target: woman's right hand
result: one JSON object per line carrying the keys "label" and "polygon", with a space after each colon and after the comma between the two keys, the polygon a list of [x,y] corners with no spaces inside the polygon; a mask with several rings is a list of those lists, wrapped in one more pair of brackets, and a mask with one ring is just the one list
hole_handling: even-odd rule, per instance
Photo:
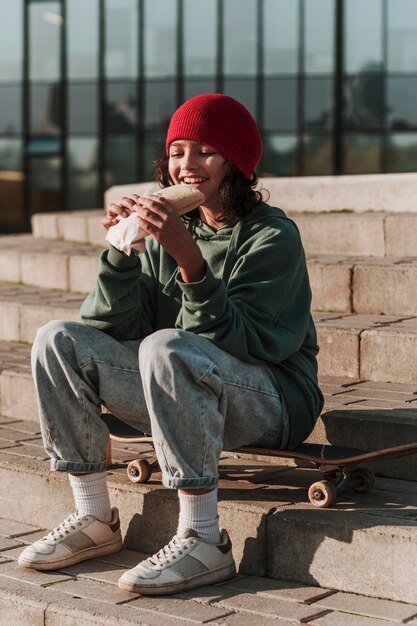
{"label": "woman's right hand", "polygon": [[112,226],[117,224],[119,220],[118,216],[125,218],[129,216],[134,210],[134,206],[136,205],[138,200],[140,196],[137,194],[133,194],[131,195],[122,197],[117,203],[113,203],[109,205],[107,209],[106,216],[102,221],[103,226],[107,230]]}

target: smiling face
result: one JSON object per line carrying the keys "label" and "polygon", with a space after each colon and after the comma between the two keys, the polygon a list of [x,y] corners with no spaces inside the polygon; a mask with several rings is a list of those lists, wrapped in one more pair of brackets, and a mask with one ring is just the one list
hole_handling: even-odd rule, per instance
{"label": "smiling face", "polygon": [[218,189],[225,176],[227,169],[226,161],[224,157],[218,153],[215,149],[207,145],[192,140],[180,139],[171,143],[169,147],[169,157],[168,166],[169,174],[174,184],[183,184],[197,188],[203,193],[206,199],[203,206],[213,212],[221,212],[218,202]]}

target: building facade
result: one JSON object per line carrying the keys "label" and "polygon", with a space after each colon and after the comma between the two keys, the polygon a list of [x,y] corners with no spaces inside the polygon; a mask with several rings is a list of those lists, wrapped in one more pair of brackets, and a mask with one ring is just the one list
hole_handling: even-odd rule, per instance
{"label": "building facade", "polygon": [[31,212],[101,206],[105,187],[152,178],[152,157],[161,147],[170,115],[181,102],[198,93],[222,92],[238,98],[254,114],[263,136],[264,152],[258,174],[288,176],[415,171],[417,165],[417,0],[0,0],[0,229],[27,227]]}

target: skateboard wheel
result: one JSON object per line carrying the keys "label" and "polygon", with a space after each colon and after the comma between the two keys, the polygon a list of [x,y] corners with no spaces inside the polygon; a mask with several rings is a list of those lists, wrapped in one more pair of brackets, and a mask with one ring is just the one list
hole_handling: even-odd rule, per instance
{"label": "skateboard wheel", "polygon": [[151,464],[146,460],[142,459],[138,460],[139,459],[129,462],[127,469],[127,473],[129,480],[135,483],[144,483],[148,482],[152,474]]}
{"label": "skateboard wheel", "polygon": [[337,496],[337,491],[335,486],[329,481],[323,480],[324,481],[319,481],[311,485],[308,492],[308,496],[310,501],[314,506],[322,508],[330,507],[336,500]]}
{"label": "skateboard wheel", "polygon": [[358,468],[352,471],[350,475],[353,479],[359,480],[358,484],[354,487],[355,491],[360,492],[367,492],[373,489],[375,482],[375,476],[373,472],[368,468],[362,467],[364,468]]}

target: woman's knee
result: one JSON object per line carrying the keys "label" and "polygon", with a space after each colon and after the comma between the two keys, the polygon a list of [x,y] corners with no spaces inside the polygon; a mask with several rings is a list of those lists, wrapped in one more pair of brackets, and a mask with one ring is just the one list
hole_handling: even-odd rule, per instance
{"label": "woman's knee", "polygon": [[64,338],[72,338],[76,336],[78,328],[82,324],[67,320],[53,320],[38,329],[32,347],[32,358],[36,358],[52,350],[54,351],[65,343]]}
{"label": "woman's knee", "polygon": [[175,329],[163,329],[155,332],[145,338],[141,343],[139,349],[139,364],[147,365],[155,360],[159,362],[166,357],[177,351],[182,342],[186,341],[186,337],[189,333]]}

